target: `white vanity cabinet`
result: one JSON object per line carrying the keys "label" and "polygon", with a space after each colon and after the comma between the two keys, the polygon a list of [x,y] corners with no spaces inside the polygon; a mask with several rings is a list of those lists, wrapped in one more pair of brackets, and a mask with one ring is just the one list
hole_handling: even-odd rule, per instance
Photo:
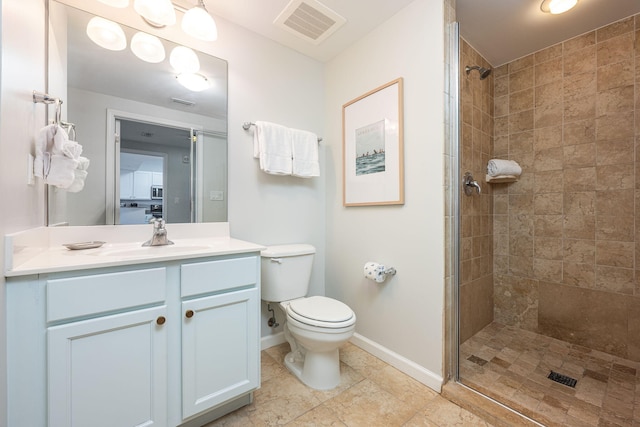
{"label": "white vanity cabinet", "polygon": [[259,385],[259,256],[254,253],[227,255],[7,278],[9,427],[32,426],[64,427],[69,426],[200,426],[227,412],[250,402],[251,394]]}
{"label": "white vanity cabinet", "polygon": [[156,268],[72,277],[46,279],[47,324],[47,346],[48,421],[50,426],[166,426],[167,387],[166,268]]}
{"label": "white vanity cabinet", "polygon": [[241,258],[239,259],[188,264],[181,267],[181,290],[183,319],[182,328],[182,396],[183,414],[185,418],[218,405],[234,396],[243,394],[257,387],[259,383],[259,332],[257,328],[247,328],[246,325],[257,325],[259,321],[259,293],[255,285],[255,258]]}

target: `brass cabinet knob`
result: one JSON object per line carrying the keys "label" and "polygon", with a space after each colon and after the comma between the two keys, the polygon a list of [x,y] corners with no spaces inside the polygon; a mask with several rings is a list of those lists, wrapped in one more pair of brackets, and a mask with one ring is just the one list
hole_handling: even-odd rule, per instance
{"label": "brass cabinet knob", "polygon": [[156,321],[156,322],[158,325],[162,325],[166,322],[166,318],[163,316],[159,316]]}
{"label": "brass cabinet knob", "polygon": [[192,318],[194,315],[195,314],[193,310],[188,310],[185,312],[185,316],[188,318]]}

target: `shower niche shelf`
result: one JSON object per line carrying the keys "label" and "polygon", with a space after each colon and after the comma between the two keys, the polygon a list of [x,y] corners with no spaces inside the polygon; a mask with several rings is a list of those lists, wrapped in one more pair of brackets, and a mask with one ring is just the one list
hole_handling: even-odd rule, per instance
{"label": "shower niche shelf", "polygon": [[519,177],[512,175],[500,175],[496,176],[486,175],[486,182],[488,183],[492,183],[496,184],[501,183],[512,183],[518,181]]}

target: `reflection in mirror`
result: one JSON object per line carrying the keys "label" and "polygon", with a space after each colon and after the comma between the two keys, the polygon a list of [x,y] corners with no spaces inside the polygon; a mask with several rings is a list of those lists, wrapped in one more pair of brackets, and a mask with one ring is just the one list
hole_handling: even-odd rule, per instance
{"label": "reflection in mirror", "polygon": [[178,82],[176,64],[186,64],[186,59],[170,60],[172,51],[179,45],[164,39],[159,39],[165,51],[164,60],[154,63],[143,61],[131,51],[131,41],[138,31],[120,24],[128,43],[125,49],[117,51],[100,47],[88,37],[86,27],[94,15],[51,0],[50,5],[49,68],[49,92],[63,100],[63,120],[74,123],[77,141],[83,146],[83,156],[91,160],[84,189],[76,194],[50,185],[48,196],[48,224],[90,225],[140,223],[159,216],[170,222],[204,222],[227,221],[227,61],[195,51],[200,65],[198,73],[206,77],[206,89],[198,91],[190,90]]}

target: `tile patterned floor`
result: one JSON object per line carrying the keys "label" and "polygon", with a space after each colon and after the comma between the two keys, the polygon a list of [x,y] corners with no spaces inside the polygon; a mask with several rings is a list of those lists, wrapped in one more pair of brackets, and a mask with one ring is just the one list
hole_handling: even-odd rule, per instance
{"label": "tile patterned floor", "polygon": [[429,388],[354,345],[347,343],[340,351],[342,382],[335,390],[321,391],[309,389],[290,373],[282,363],[285,354],[289,349],[288,343],[262,351],[262,386],[254,394],[254,402],[211,423],[205,427],[224,426],[271,426],[275,425],[298,426],[312,426],[371,427],[378,426],[433,427],[456,426],[486,427],[491,425],[468,411],[448,401]]}
{"label": "tile patterned floor", "polygon": [[[464,343],[460,350],[460,374],[462,383],[505,404],[547,426],[613,426],[640,427],[640,363],[628,361],[608,354],[494,322]],[[574,388],[551,381],[547,376],[551,370],[576,379],[577,383]]]}

